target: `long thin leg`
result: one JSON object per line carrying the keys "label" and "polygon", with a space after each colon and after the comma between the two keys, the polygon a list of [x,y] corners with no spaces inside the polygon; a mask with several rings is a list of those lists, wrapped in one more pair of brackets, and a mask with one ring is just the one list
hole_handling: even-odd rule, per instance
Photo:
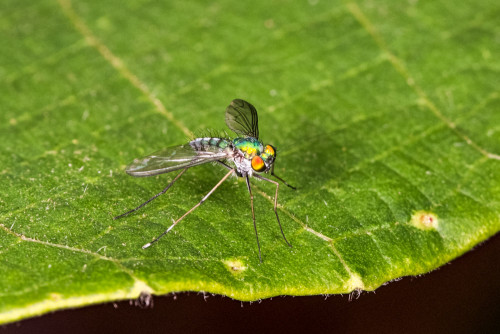
{"label": "long thin leg", "polygon": [[270,182],[276,185],[276,189],[274,205],[274,210],[280,229],[283,237],[287,244],[291,247],[293,246],[288,242],[288,241],[285,236],[280,221],[277,210],[277,201],[278,197],[279,183],[273,180],[268,179],[257,174],[253,174],[253,176],[257,178],[265,181]]}
{"label": "long thin leg", "polygon": [[216,161],[223,166],[228,169],[234,169],[225,163],[226,162],[221,161]]}
{"label": "long thin leg", "polygon": [[278,176],[274,173],[274,163],[271,170],[271,175],[275,177],[282,182],[287,186],[295,190],[296,190],[296,187],[293,186],[289,184],[284,180]]}
{"label": "long thin leg", "polygon": [[[262,264],[262,262],[261,249],[257,231],[255,215],[253,201],[253,192],[252,194],[249,178],[250,177],[246,176],[246,180],[247,188],[249,192],[250,196],[251,206],[252,215],[254,227],[259,254],[259,259]],[[220,164],[229,169],[233,169],[230,166],[225,163],[221,161],[218,161]]]}
{"label": "long thin leg", "polygon": [[151,242],[144,245],[142,248],[145,249],[149,247],[170,231],[176,224],[182,220],[193,211],[198,207],[220,186],[234,171],[235,170],[231,169],[210,191],[205,197],[203,197],[201,201],[194,206],[178,219],[166,230],[160,235]]}
{"label": "long thin leg", "polygon": [[250,183],[248,175],[246,175],[246,182],[248,190],[250,195],[251,207],[253,221],[255,233],[256,234],[257,246],[258,244],[259,258],[260,262],[262,263],[261,251],[260,246],[257,229],[256,224],[254,208],[253,201],[253,195],[251,189]]}
{"label": "long thin leg", "polygon": [[122,217],[126,216],[138,210],[166,192],[180,177],[188,168],[185,168],[165,187],[162,191],[151,198],[137,207],[131,210],[113,218],[115,220]]}

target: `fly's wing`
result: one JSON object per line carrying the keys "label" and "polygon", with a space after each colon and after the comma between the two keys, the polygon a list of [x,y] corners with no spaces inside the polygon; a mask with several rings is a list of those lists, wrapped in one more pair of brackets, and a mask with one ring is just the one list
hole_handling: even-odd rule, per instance
{"label": "fly's wing", "polygon": [[238,134],[243,136],[250,137],[259,138],[258,119],[257,111],[254,106],[247,102],[243,100],[239,99],[234,99],[231,103],[226,110],[225,118],[227,126],[233,131]]}
{"label": "fly's wing", "polygon": [[143,176],[149,176],[156,175],[202,164],[208,162],[220,160],[227,158],[229,153],[216,147],[207,147],[202,151],[197,151],[189,144],[179,146],[166,148],[152,154],[139,159],[137,159],[126,168],[126,172],[130,175],[138,177]]}

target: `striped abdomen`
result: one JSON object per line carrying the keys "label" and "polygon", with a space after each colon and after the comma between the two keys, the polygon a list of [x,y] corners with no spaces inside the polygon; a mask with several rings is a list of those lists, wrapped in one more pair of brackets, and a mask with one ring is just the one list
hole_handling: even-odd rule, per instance
{"label": "striped abdomen", "polygon": [[231,141],[223,138],[207,137],[203,138],[197,138],[193,140],[189,143],[196,151],[213,151],[213,148],[217,148],[221,150],[222,151],[227,148],[233,146]]}

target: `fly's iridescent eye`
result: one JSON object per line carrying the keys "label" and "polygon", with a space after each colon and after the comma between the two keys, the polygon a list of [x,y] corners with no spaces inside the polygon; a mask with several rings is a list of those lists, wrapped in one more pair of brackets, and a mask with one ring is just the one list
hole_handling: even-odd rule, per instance
{"label": "fly's iridescent eye", "polygon": [[252,158],[251,164],[253,169],[258,172],[261,172],[265,170],[266,166],[263,159],[259,156],[256,156]]}
{"label": "fly's iridescent eye", "polygon": [[275,149],[270,145],[266,145],[264,152],[265,153],[267,154],[265,155],[273,156],[274,158],[275,154]]}

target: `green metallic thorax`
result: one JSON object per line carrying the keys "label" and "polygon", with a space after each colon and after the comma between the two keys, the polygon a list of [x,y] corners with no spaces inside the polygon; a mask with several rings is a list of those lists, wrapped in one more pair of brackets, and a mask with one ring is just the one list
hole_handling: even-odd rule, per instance
{"label": "green metallic thorax", "polygon": [[258,139],[250,137],[246,137],[248,138],[235,138],[233,141],[234,146],[238,149],[243,152],[246,159],[252,159],[255,155],[260,155],[263,150],[263,145]]}

